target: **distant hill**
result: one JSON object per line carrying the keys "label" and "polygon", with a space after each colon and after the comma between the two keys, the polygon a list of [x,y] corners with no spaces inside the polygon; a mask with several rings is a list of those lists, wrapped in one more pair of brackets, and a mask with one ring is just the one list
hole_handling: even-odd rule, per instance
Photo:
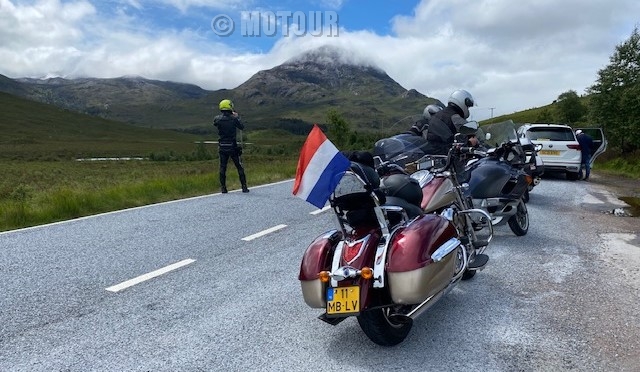
{"label": "distant hill", "polygon": [[425,105],[437,101],[412,89],[405,89],[380,69],[362,61],[356,62],[346,56],[353,57],[349,51],[333,47],[322,47],[298,56],[281,65],[268,70],[260,71],[235,89],[208,91],[194,85],[145,79],[140,77],[126,77],[110,79],[99,79],[87,78],[70,80],[59,78],[41,80],[35,79],[10,79],[0,75],[0,90],[26,98],[95,116],[116,120],[142,127],[155,128],[178,128],[205,132],[212,131],[211,119],[216,110],[217,102],[225,98],[232,99],[251,129],[283,127],[299,121],[307,123],[324,122],[328,109],[336,109],[358,129],[378,129],[389,125],[406,116],[420,113]]}
{"label": "distant hill", "polygon": [[70,80],[61,78],[37,79],[18,79],[12,80],[5,77],[0,82],[0,91],[18,95],[25,98],[98,117],[106,118],[140,126],[155,128],[176,128],[191,125],[203,121],[203,113],[194,113],[191,104],[205,103],[202,100],[210,93],[194,85],[145,79],[140,77],[125,77],[110,79],[83,78]]}
{"label": "distant hill", "polygon": [[194,142],[202,138],[198,136],[168,130],[152,129],[137,127],[120,122],[98,118],[64,109],[51,105],[36,102],[5,93],[0,93],[0,158],[25,159],[50,159],[61,158],[147,156],[153,152],[170,151],[188,153],[196,149]]}

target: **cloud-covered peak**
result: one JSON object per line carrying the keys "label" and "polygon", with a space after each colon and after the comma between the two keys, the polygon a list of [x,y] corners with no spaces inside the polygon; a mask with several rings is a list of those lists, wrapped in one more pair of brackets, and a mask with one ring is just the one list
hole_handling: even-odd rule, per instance
{"label": "cloud-covered peak", "polygon": [[307,51],[288,60],[285,64],[309,63],[315,63],[328,66],[335,65],[350,65],[373,68],[382,71],[382,69],[375,65],[372,60],[360,54],[356,51],[345,47],[333,45],[324,45]]}

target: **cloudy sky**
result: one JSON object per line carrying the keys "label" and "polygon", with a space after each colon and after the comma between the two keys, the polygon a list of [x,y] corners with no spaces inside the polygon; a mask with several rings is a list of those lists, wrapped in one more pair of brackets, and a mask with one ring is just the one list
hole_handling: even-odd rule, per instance
{"label": "cloudy sky", "polygon": [[475,97],[478,107],[472,110],[472,118],[478,120],[548,104],[565,91],[574,90],[580,94],[597,79],[597,71],[607,65],[616,45],[627,40],[640,21],[640,0],[423,0],[375,1],[355,0],[224,0],[0,0],[0,74],[12,77],[115,77],[135,74],[147,78],[192,83],[211,90],[236,87],[258,71],[271,68],[304,51],[325,44],[341,46],[349,51],[348,58],[367,61],[380,67],[407,89],[414,88],[429,96],[445,100],[454,89],[468,89]]}

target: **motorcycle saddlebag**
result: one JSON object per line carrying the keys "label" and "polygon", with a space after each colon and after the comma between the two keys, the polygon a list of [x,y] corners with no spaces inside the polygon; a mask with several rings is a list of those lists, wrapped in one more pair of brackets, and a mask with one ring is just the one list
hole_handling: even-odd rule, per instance
{"label": "motorcycle saddlebag", "polygon": [[457,254],[461,248],[454,249],[439,262],[432,261],[431,255],[440,247],[456,237],[456,230],[449,220],[439,215],[427,214],[414,221],[401,231],[397,231],[393,236],[388,255],[387,268],[388,285],[393,302],[399,304],[417,304],[438,293],[447,286],[461,266],[460,259]]}
{"label": "motorcycle saddlebag", "polygon": [[307,305],[312,308],[326,308],[325,295],[325,286],[320,280],[318,276],[319,272],[325,270],[330,270],[334,251],[338,243],[342,237],[342,233],[336,230],[332,230],[318,237],[309,245],[304,254],[301,263],[299,277],[304,300]]}

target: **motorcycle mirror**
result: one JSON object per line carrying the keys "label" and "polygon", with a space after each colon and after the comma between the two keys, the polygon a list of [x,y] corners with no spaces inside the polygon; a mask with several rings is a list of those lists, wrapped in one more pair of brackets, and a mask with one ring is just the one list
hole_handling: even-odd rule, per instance
{"label": "motorcycle mirror", "polygon": [[475,121],[470,121],[461,126],[459,130],[460,133],[464,135],[471,135],[476,134],[477,131],[479,127],[478,123]]}

